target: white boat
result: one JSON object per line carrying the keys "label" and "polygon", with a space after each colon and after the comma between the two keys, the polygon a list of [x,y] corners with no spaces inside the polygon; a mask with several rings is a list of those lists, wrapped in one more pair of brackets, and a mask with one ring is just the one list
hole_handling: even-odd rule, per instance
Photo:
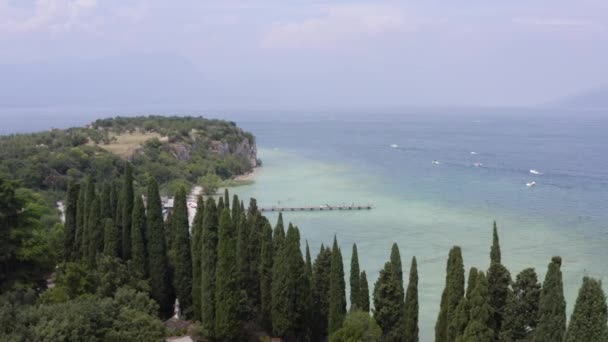
{"label": "white boat", "polygon": [[472,151],[474,152],[470,152],[471,155],[476,155],[479,153]]}
{"label": "white boat", "polygon": [[438,164],[436,165],[442,164],[438,161],[434,160],[431,162],[434,164]]}
{"label": "white boat", "polygon": [[398,145],[396,144],[391,144],[390,147],[393,148],[398,148]]}
{"label": "white boat", "polygon": [[542,173],[536,170],[532,169],[528,171],[532,174],[538,175],[542,175]]}
{"label": "white boat", "polygon": [[526,183],[527,188],[528,187],[532,187],[536,185],[536,182],[533,181],[531,182]]}
{"label": "white boat", "polygon": [[478,167],[480,167],[484,165],[480,162],[475,162],[473,165],[473,166]]}

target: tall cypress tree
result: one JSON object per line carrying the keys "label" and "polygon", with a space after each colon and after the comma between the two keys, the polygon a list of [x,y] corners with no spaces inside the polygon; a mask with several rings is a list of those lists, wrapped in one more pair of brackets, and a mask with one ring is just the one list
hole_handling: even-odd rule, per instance
{"label": "tall cypress tree", "polygon": [[[272,237],[272,228],[268,222],[264,227],[262,245],[262,249],[260,269],[261,310],[260,308],[261,326],[267,331],[272,331],[272,277],[274,253]],[[233,208],[239,206],[234,204]],[[238,201],[233,201],[233,203],[238,203]]]}
{"label": "tall cypress tree", "polygon": [[397,244],[393,243],[391,251],[391,264],[395,271],[394,274],[399,284],[400,283],[402,288],[403,280],[402,263],[401,261],[399,249]]}
{"label": "tall cypress tree", "polygon": [[110,201],[110,210],[111,218],[115,223],[116,221],[116,215],[118,204],[119,193],[115,182],[111,182]]}
{"label": "tall cypress tree", "polygon": [[449,323],[448,329],[453,332],[453,335],[456,336],[455,341],[462,341],[465,330],[469,322],[470,308],[469,298],[463,297],[456,308],[454,317]]}
{"label": "tall cypress tree", "polygon": [[[373,313],[376,321],[383,331],[382,338],[383,341],[400,341],[403,337],[403,329],[404,301],[403,284],[399,281],[399,277],[402,273],[401,264],[398,249],[394,243],[391,253],[391,257],[389,262],[385,263],[383,270],[380,271],[379,277],[375,284],[373,296],[374,306]],[[394,260],[396,265],[392,264]]]}
{"label": "tall cypress tree", "polygon": [[501,254],[499,242],[499,237],[498,237],[496,221],[494,221],[493,226],[493,242],[491,248],[490,256],[491,260],[491,263],[501,263]]}
{"label": "tall cypress tree", "polygon": [[261,248],[262,234],[266,219],[261,214],[258,209],[256,200],[252,198],[249,205],[247,216],[247,224],[249,227],[249,236],[248,253],[250,269],[247,284],[247,290],[248,298],[251,304],[251,310],[258,313],[260,304],[259,271],[259,266],[261,258]]}
{"label": "tall cypress tree", "polygon": [[83,237],[82,242],[80,246],[81,251],[81,255],[86,258],[90,255],[89,250],[90,233],[88,225],[90,221],[88,215],[90,214],[93,203],[96,198],[95,186],[95,182],[93,178],[89,176],[87,176],[86,188],[84,197],[85,197],[84,211],[83,224]]}
{"label": "tall cypress tree", "polygon": [[285,238],[285,234],[283,220],[282,213],[279,213],[278,220],[273,232],[273,243],[275,256],[278,256],[283,245]]}
{"label": "tall cypress tree", "polygon": [[358,301],[360,294],[360,273],[357,248],[356,244],[353,244],[352,251],[351,261],[350,276],[350,299],[351,311],[360,308],[360,304]]}
{"label": "tall cypress tree", "polygon": [[125,162],[125,173],[123,181],[122,196],[122,249],[121,254],[123,259],[127,260],[131,258],[131,224],[134,201],[133,178],[133,172],[131,164],[129,162]]}
{"label": "tall cypress tree", "polygon": [[107,183],[103,185],[101,193],[100,212],[100,218],[104,221],[108,218],[112,218],[113,214],[112,215],[111,198],[111,188],[110,184]]}
{"label": "tall cypress tree", "polygon": [[116,239],[118,251],[118,257],[122,257],[123,239],[123,231],[122,229],[123,221],[122,217],[123,213],[123,207],[122,205],[123,201],[122,196],[118,196],[117,200],[117,204],[114,223],[115,227]]}
{"label": "tall cypress tree", "polygon": [[344,278],[343,261],[341,251],[337,243],[337,239],[334,235],[334,241],[332,249],[332,256],[330,278],[329,306],[328,319],[328,333],[330,334],[341,328],[346,312],[345,282]]}
{"label": "tall cypress tree", "polygon": [[114,258],[119,258],[119,243],[118,245],[119,240],[117,231],[116,226],[111,218],[106,218],[104,222],[104,246],[103,253]]}
{"label": "tall cypress tree", "polygon": [[581,285],[568,328],[565,341],[570,342],[586,341],[587,342],[604,342],[608,340],[608,332],[606,324],[608,316],[608,309],[606,305],[606,297],[601,285],[601,282],[592,278],[584,277],[582,287]]}
{"label": "tall cypress tree", "polygon": [[229,192],[227,188],[225,188],[224,195],[224,204],[225,208],[229,209],[230,211],[230,199]]}
{"label": "tall cypress tree", "polygon": [[90,205],[90,209],[87,216],[87,231],[85,235],[88,241],[86,245],[88,246],[87,257],[88,263],[90,267],[94,266],[96,261],[97,255],[99,253],[103,250],[103,229],[102,222],[100,218],[100,199],[94,198]]}
{"label": "tall cypress tree", "polygon": [[182,310],[185,316],[191,317],[192,313],[192,300],[191,296],[192,292],[192,268],[191,247],[186,197],[186,191],[183,187],[178,190],[174,200],[174,209],[172,215],[172,225],[171,229],[174,237],[173,245],[174,265],[174,287]]}
{"label": "tall cypress tree", "polygon": [[473,267],[471,267],[469,271],[469,274],[467,282],[466,297],[469,298],[472,291],[475,288],[476,284],[476,280],[478,273],[478,272],[477,268]]}
{"label": "tall cypress tree", "polygon": [[455,316],[456,308],[464,294],[464,269],[462,255],[460,247],[454,246],[449,253],[446,271],[446,286],[442,294],[440,310],[435,328],[435,342],[450,342],[454,341],[456,332],[449,333],[448,329],[450,320]]}
{"label": "tall cypress tree", "polygon": [[80,186],[77,204],[76,223],[75,242],[74,240],[73,254],[75,260],[83,256],[81,247],[83,243],[84,234],[86,222],[85,223],[86,213],[86,183],[81,185]]}
{"label": "tall cypress tree", "polygon": [[418,317],[419,306],[418,303],[418,283],[417,262],[415,257],[413,257],[411,263],[408,286],[405,297],[404,329],[403,337],[403,342],[418,342],[419,338]]}
{"label": "tall cypress tree", "polygon": [[199,195],[197,201],[197,210],[192,223],[192,243],[191,245],[192,249],[191,253],[192,257],[192,299],[193,319],[201,321],[201,279],[202,265],[201,261],[202,245],[202,236],[204,217],[204,212],[205,202],[201,194]]}
{"label": "tall cypress tree", "polygon": [[468,300],[470,307],[470,318],[461,340],[464,342],[490,342],[494,341],[494,332],[492,329],[492,309],[489,303],[488,296],[488,284],[485,276],[483,272],[479,272],[477,278],[476,286],[472,292],[470,300]]}
{"label": "tall cypress tree", "polygon": [[147,238],[148,242],[146,246],[148,258],[148,264],[150,279],[151,297],[156,300],[159,304],[162,315],[165,317],[171,313],[174,298],[168,268],[167,250],[165,243],[165,235],[162,210],[162,205],[156,180],[151,177],[148,182],[147,193]]}
{"label": "tall cypress tree", "polygon": [[241,211],[240,210],[239,199],[237,195],[235,194],[234,193],[233,197],[231,209],[232,211],[231,216],[234,222],[238,222],[238,219],[239,221]]}
{"label": "tall cypress tree", "polygon": [[306,241],[305,254],[306,272],[307,272],[310,279],[312,282],[312,263],[309,245],[307,239]]}
{"label": "tall cypress tree", "polygon": [[215,338],[215,310],[216,274],[217,254],[218,232],[218,216],[215,201],[212,197],[209,197],[206,202],[202,236],[202,246],[201,261],[202,265],[201,276],[201,314],[203,335],[211,339]]}
{"label": "tall cypress tree", "polygon": [[566,328],[566,303],[564,299],[563,289],[562,274],[560,269],[562,260],[556,255],[549,264],[541,292],[539,304],[539,322],[536,330],[533,336],[533,341],[537,342],[546,341],[562,341]]}
{"label": "tall cypress tree", "polygon": [[499,340],[504,342],[517,341],[529,341],[537,326],[538,322],[538,310],[541,287],[534,269],[528,268],[518,274],[515,281],[512,285],[512,289],[509,293],[505,310],[505,314],[500,333]]}
{"label": "tall cypress tree", "polygon": [[223,341],[235,341],[239,336],[239,321],[238,317],[239,301],[239,289],[236,268],[236,231],[233,227],[229,209],[227,207],[222,210],[219,226],[218,249],[216,275],[216,307],[215,330],[217,339]]}
{"label": "tall cypress tree", "polygon": [[313,306],[312,313],[313,317],[312,330],[312,336],[314,342],[322,339],[329,334],[327,330],[328,324],[329,298],[330,284],[331,260],[332,254],[330,248],[325,248],[322,244],[320,250],[313,265],[312,290],[312,300]]}
{"label": "tall cypress tree", "polygon": [[80,190],[80,186],[72,181],[71,180],[68,184],[67,196],[65,208],[64,243],[64,249],[63,253],[66,260],[74,260],[78,257],[75,251],[77,246],[76,241],[78,206],[78,199]]}
{"label": "tall cypress tree", "polygon": [[362,271],[360,275],[360,280],[359,303],[360,307],[363,312],[369,313],[370,308],[369,291],[369,287],[367,279],[366,272]]}
{"label": "tall cypress tree", "polygon": [[237,240],[237,270],[236,270],[239,281],[241,303],[239,311],[242,319],[246,319],[250,317],[252,304],[250,301],[251,289],[249,288],[250,278],[251,261],[249,257],[249,245],[250,229],[245,214],[241,214],[239,218],[232,219],[238,223],[237,228],[238,233]]}
{"label": "tall cypress tree", "polygon": [[[219,197],[217,204],[218,217],[220,216],[223,211],[224,207],[225,207],[223,197]],[[219,221],[219,218],[218,219]]]}
{"label": "tall cypress tree", "polygon": [[493,231],[493,241],[490,252],[491,264],[487,274],[489,297],[489,302],[493,310],[493,323],[492,327],[495,333],[497,339],[500,332],[504,314],[504,310],[507,300],[511,279],[509,271],[500,263],[501,255],[498,235],[497,231],[496,222],[494,222]]}
{"label": "tall cypress tree", "polygon": [[136,196],[132,217],[131,241],[132,243],[131,251],[132,255],[132,263],[134,271],[138,273],[142,277],[147,277],[148,272],[146,252],[146,240],[145,236],[147,228],[146,227],[146,215],[143,200],[141,196]]}

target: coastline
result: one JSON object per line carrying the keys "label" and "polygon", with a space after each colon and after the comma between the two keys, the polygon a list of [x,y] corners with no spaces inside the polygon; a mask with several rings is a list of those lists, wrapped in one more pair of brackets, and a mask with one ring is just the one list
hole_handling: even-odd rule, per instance
{"label": "coastline", "polygon": [[242,175],[241,175],[236,176],[232,179],[237,182],[245,181],[249,182],[250,181],[255,181],[256,174],[257,174],[260,167],[259,166],[255,166],[252,171],[249,172]]}

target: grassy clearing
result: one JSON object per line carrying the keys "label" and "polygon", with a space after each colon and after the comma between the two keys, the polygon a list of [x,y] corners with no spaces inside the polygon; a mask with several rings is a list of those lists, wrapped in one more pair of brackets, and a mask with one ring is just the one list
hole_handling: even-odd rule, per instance
{"label": "grassy clearing", "polygon": [[236,187],[250,185],[254,183],[254,180],[250,179],[228,179],[223,181],[222,182],[220,186],[221,187],[228,187],[228,188],[232,187]]}
{"label": "grassy clearing", "polygon": [[133,154],[137,149],[141,147],[144,142],[153,138],[157,138],[162,141],[168,138],[163,137],[159,134],[154,132],[150,133],[144,133],[137,131],[138,132],[130,133],[116,134],[111,136],[112,141],[109,145],[99,144],[100,147],[110,152],[123,158],[127,158]]}

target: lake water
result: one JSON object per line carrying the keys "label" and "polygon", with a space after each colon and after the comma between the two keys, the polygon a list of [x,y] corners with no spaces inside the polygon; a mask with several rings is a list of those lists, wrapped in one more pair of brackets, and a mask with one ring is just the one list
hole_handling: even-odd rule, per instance
{"label": "lake water", "polygon": [[[367,271],[371,293],[379,271],[389,257],[391,244],[396,241],[400,248],[406,280],[412,255],[418,259],[421,341],[432,341],[441,292],[444,286],[446,258],[451,245],[461,245],[466,269],[472,266],[488,269],[492,221],[498,222],[503,262],[514,276],[526,267],[535,267],[542,282],[550,256],[559,255],[563,258],[563,271],[568,312],[571,312],[582,277],[588,275],[603,279],[608,275],[608,167],[608,113],[581,113],[574,111],[507,109],[483,110],[410,110],[352,112],[218,113],[213,115],[229,118],[256,135],[263,166],[257,170],[255,184],[233,189],[240,197],[256,197],[260,206],[316,206],[328,204],[371,204],[375,208],[369,211],[284,213],[284,218],[300,227],[302,239],[308,241],[314,258],[321,243],[329,245],[336,234],[342,248],[347,279],[352,244],[357,242],[361,268]],[[24,111],[17,117],[0,111],[4,123],[0,132],[23,131],[82,124],[100,116],[108,116],[121,111],[89,111],[84,116],[76,109],[68,115],[48,113],[40,120],[24,120],[28,115],[33,119],[39,112]],[[270,219],[275,222],[277,214],[269,214]],[[533,180],[537,186],[526,187]]]}

